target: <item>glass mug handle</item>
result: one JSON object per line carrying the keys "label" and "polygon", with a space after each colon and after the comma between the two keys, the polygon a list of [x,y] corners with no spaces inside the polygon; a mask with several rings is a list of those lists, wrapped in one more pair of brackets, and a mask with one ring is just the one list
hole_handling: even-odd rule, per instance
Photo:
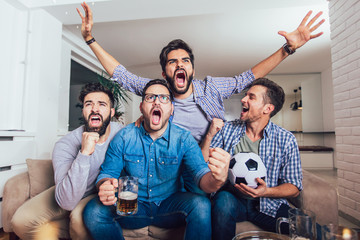
{"label": "glass mug handle", "polygon": [[288,218],[281,217],[277,219],[276,223],[276,227],[277,233],[281,234],[281,224],[284,223],[288,223],[289,225],[289,221]]}
{"label": "glass mug handle", "polygon": [[[114,189],[116,190],[114,192],[116,199],[118,196],[118,187]],[[112,205],[116,207],[117,205],[118,200]]]}

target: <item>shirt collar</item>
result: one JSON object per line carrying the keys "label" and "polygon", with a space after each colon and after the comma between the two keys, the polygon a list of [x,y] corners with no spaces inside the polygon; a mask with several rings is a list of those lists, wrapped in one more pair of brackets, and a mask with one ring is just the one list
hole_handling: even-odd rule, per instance
{"label": "shirt collar", "polygon": [[[171,120],[170,122],[169,120],[167,128],[160,138],[162,138],[167,141],[169,141],[170,131]],[[143,123],[142,123],[139,130],[141,134],[141,135],[145,135],[150,137],[148,132],[145,129],[143,125]]]}
{"label": "shirt collar", "polygon": [[193,93],[196,101],[196,98],[200,98],[204,96],[204,89],[206,88],[202,88],[200,84],[197,84],[199,83],[197,82],[202,80],[193,79],[192,83],[193,85]]}
{"label": "shirt collar", "polygon": [[273,124],[270,119],[269,121],[265,128],[264,129],[264,134],[263,132],[264,137],[267,136],[265,137],[270,138],[273,133],[272,128],[273,130]]}
{"label": "shirt collar", "polygon": [[[270,119],[268,123],[265,127],[263,133],[263,137],[267,136],[265,137],[270,138],[273,133],[272,128],[273,130],[273,124],[275,124],[271,122],[271,121]],[[239,134],[239,139],[245,135],[246,131],[246,123],[241,121],[242,120],[237,119],[237,121],[240,121],[243,125],[244,127],[241,128]]]}

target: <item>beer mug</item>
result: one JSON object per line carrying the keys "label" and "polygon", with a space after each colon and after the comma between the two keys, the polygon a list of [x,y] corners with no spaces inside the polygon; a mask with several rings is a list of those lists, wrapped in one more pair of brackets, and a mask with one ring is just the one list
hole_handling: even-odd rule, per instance
{"label": "beer mug", "polygon": [[132,215],[136,213],[137,213],[138,207],[138,179],[137,177],[127,176],[123,176],[125,177],[120,177],[118,180],[119,184],[118,191],[118,195],[117,206],[116,210],[117,214],[123,216]]}
{"label": "beer mug", "polygon": [[343,226],[339,226],[334,224],[329,224],[321,227],[322,231],[322,239],[325,240],[358,240],[358,233],[354,230]]}
{"label": "beer mug", "polygon": [[299,209],[297,208],[292,208],[294,209],[289,209],[288,212],[289,217],[287,218],[278,218],[276,224],[277,232],[281,234],[281,232],[280,227],[281,223],[286,222],[289,224],[289,234],[291,239],[295,240],[315,240],[317,236],[316,231],[316,219],[315,215],[312,211]]}

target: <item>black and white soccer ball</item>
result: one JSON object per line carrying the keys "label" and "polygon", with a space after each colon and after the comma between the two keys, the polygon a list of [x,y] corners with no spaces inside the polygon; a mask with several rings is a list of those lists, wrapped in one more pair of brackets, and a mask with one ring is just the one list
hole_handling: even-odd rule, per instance
{"label": "black and white soccer ball", "polygon": [[262,178],[265,182],[266,176],[266,168],[263,162],[260,157],[256,154],[251,152],[247,153],[241,152],[243,153],[238,153],[234,155],[230,161],[230,164],[228,172],[228,177],[232,185],[237,184],[243,183],[253,188],[257,188],[258,184],[255,178]]}

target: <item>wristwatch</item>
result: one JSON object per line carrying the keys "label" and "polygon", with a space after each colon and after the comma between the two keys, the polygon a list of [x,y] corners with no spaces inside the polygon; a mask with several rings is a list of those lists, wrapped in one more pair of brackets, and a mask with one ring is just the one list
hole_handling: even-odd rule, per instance
{"label": "wristwatch", "polygon": [[295,53],[296,50],[292,50],[288,44],[286,42],[283,46],[283,48],[289,55],[293,55],[291,54]]}

